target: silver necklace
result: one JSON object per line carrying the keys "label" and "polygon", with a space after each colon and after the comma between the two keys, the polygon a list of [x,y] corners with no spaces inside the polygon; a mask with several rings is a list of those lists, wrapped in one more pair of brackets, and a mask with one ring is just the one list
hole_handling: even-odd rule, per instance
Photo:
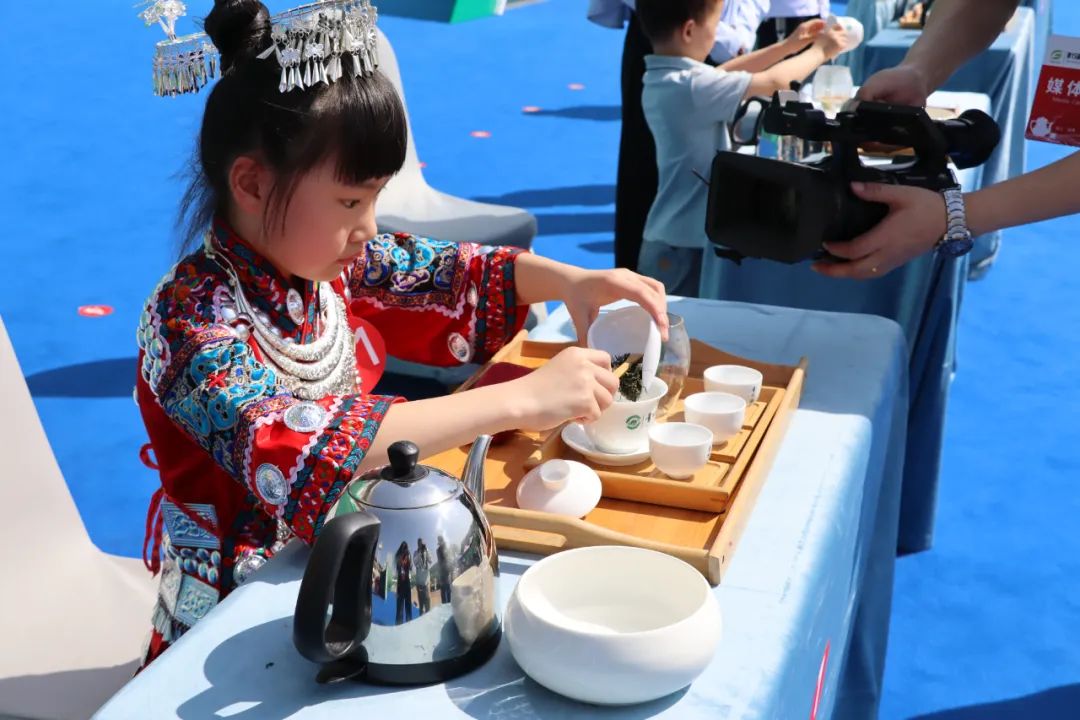
{"label": "silver necklace", "polygon": [[282,383],[295,396],[303,400],[317,400],[329,396],[356,393],[356,370],[355,347],[348,323],[344,302],[332,289],[328,283],[319,283],[317,291],[322,305],[322,332],[310,343],[302,344],[283,337],[280,328],[276,327],[265,312],[254,309],[245,294],[237,273],[229,259],[214,250],[209,233],[205,243],[208,254],[224,268],[232,286],[235,308],[222,308],[224,319],[232,324],[242,339],[247,339],[238,326],[248,325],[254,332],[254,339],[263,351],[265,364],[274,369]]}

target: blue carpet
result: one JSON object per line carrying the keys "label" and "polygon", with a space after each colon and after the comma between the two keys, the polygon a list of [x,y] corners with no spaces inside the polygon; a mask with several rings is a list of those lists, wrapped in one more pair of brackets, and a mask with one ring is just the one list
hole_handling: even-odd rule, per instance
{"label": "blue carpet", "polygon": [[[0,85],[0,137],[7,139],[0,183],[0,260],[9,277],[0,287],[0,307],[51,442],[92,538],[105,551],[136,556],[141,544],[146,505],[157,481],[136,459],[145,434],[131,397],[135,352],[134,331],[144,299],[175,258],[171,224],[181,186],[176,176],[193,144],[203,97],[162,100],[149,94],[149,57],[160,32],[142,27],[128,0],[96,0],[92,3],[6,3],[1,15],[7,28],[49,28],[9,36],[9,56],[25,58],[32,71],[11,70]],[[1079,717],[1080,649],[1074,639],[1080,619],[1080,547],[1075,518],[1080,515],[1080,436],[1073,418],[1080,391],[1072,371],[1080,352],[1079,219],[1065,219],[1008,232],[1000,261],[986,280],[968,287],[961,330],[959,371],[950,403],[936,544],[931,552],[900,560],[882,717],[953,720]],[[619,124],[618,72],[622,35],[585,23],[583,2],[551,0],[510,10],[505,17],[455,25],[391,18],[382,23],[398,51],[420,154],[431,185],[455,194],[527,207],[540,218],[539,252],[589,267],[610,267],[613,187]],[[1054,24],[1059,33],[1080,33],[1080,6],[1059,1]],[[1030,144],[1029,166],[1039,166],[1065,154],[1058,147]],[[75,309],[87,304],[109,304],[116,312],[100,319],[80,317]],[[474,130],[490,131],[489,139],[472,138]]]}

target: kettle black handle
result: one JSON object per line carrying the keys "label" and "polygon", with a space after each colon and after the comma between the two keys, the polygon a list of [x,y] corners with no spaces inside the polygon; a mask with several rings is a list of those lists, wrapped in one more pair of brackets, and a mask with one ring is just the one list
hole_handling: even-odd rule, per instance
{"label": "kettle black handle", "polygon": [[[372,612],[372,568],[380,531],[380,523],[377,517],[363,509],[335,517],[324,525],[315,543],[303,576],[294,614],[293,642],[299,652],[313,662],[325,664],[362,652],[362,644],[370,631]],[[328,624],[325,617],[332,602],[333,612]]]}

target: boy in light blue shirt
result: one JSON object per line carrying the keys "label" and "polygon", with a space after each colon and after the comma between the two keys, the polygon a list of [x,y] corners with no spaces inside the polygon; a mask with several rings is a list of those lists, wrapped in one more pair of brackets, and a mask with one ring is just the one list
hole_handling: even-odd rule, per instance
{"label": "boy in light blue shirt", "polygon": [[734,59],[715,69],[704,62],[712,47],[724,0],[637,0],[638,18],[655,51],[647,56],[642,101],[646,119],[656,143],[660,185],[646,223],[638,271],[662,281],[670,295],[698,296],[702,255],[708,245],[705,227],[708,187],[697,175],[710,182],[711,164],[716,152],[730,149],[728,126],[745,97],[770,95],[808,77],[816,68],[841,53],[847,39],[839,26],[825,27],[823,20],[809,21],[781,43]]}

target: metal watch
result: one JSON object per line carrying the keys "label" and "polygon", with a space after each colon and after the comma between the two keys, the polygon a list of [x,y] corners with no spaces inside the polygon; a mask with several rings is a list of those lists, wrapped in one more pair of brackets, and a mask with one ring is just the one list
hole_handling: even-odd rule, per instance
{"label": "metal watch", "polygon": [[945,202],[946,210],[946,231],[940,240],[935,244],[935,250],[949,257],[959,257],[971,251],[974,241],[971,233],[967,226],[963,194],[959,185],[942,191]]}

